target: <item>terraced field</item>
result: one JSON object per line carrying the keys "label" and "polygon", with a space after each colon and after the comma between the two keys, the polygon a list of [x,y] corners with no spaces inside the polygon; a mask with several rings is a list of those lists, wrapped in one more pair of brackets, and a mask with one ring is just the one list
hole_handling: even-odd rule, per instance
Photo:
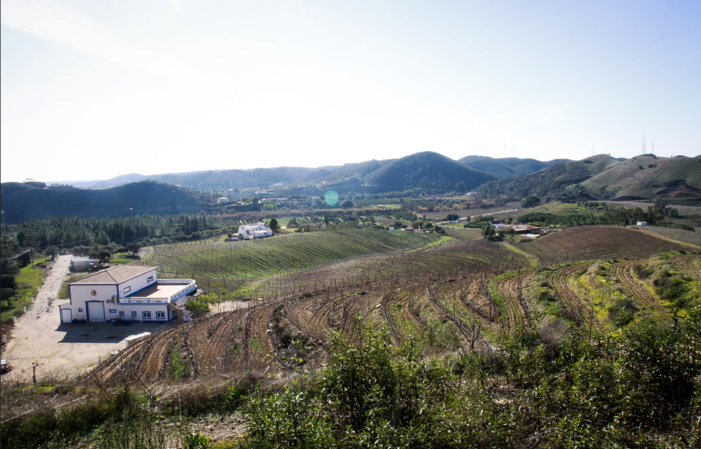
{"label": "terraced field", "polygon": [[[148,381],[173,379],[178,376],[205,377],[252,369],[271,372],[300,368],[317,369],[327,361],[331,333],[341,332],[350,340],[357,338],[359,319],[374,326],[387,328],[393,341],[401,342],[411,333],[419,338],[426,351],[437,353],[493,346],[497,338],[521,324],[569,327],[592,326],[611,333],[649,317],[671,319],[672,311],[668,301],[662,301],[654,288],[656,280],[672,267],[684,275],[697,279],[701,270],[701,254],[676,253],[632,260],[618,259],[589,260],[592,254],[610,254],[614,246],[623,254],[653,253],[658,239],[622,228],[622,232],[605,230],[609,245],[594,241],[584,256],[574,254],[575,262],[534,267],[518,252],[511,251],[502,244],[479,240],[458,240],[426,251],[377,254],[279,275],[261,281],[253,291],[262,299],[251,301],[251,307],[204,317],[153,336],[148,340],[135,344],[101,365],[95,373],[107,381],[117,381],[123,373],[137,371]],[[518,247],[530,254],[539,254],[540,261],[560,260],[546,239]],[[577,242],[592,238],[590,227],[556,234]],[[637,249],[625,247],[624,242],[639,241]],[[648,267],[643,279],[638,277],[639,267]],[[701,303],[701,298],[691,298],[690,304]],[[339,233],[339,239],[353,238]]]}

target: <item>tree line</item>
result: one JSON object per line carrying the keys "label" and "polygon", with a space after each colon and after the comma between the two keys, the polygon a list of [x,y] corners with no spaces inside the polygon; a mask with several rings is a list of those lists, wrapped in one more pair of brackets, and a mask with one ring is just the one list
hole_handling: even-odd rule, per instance
{"label": "tree line", "polygon": [[181,234],[187,235],[214,228],[214,221],[211,216],[201,213],[165,215],[155,215],[145,214],[132,217],[102,218],[55,217],[41,219],[28,219],[15,227],[17,231],[15,237],[19,246],[41,248],[52,246],[71,246],[93,244],[107,245],[112,242],[124,244],[132,241]]}

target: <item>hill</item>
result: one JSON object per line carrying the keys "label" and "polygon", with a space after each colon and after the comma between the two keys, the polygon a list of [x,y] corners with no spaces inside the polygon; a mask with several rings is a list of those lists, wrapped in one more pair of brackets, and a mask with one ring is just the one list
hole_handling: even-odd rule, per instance
{"label": "hill", "polygon": [[1,183],[0,188],[0,199],[7,223],[16,223],[31,218],[42,218],[52,216],[102,217],[112,217],[128,215],[132,213],[158,213],[163,214],[200,211],[200,197],[188,189],[152,181],[143,181],[112,188],[95,190],[79,189],[71,186],[47,187],[42,183]]}
{"label": "hill", "polygon": [[524,176],[557,164],[569,161],[566,159],[558,159],[550,161],[541,161],[533,159],[509,158],[493,158],[485,156],[479,156],[471,155],[458,160],[458,162],[471,168],[491,174],[501,179]]}
{"label": "hill", "polygon": [[602,199],[629,200],[651,199],[658,197],[674,200],[682,199],[701,200],[701,160],[697,158],[676,157],[672,158],[657,157],[650,154],[644,154],[624,161],[582,182],[582,186],[586,187],[591,194]]}
{"label": "hill", "polygon": [[557,198],[565,194],[565,187],[583,182],[602,172],[622,163],[611,156],[601,154],[579,161],[569,161],[552,166],[526,176],[504,179],[490,182],[480,187],[477,191],[485,196],[493,196],[511,195],[519,197],[524,197],[530,195],[537,195],[543,198]]}
{"label": "hill", "polygon": [[463,181],[467,189],[471,190],[486,182],[496,179],[494,175],[475,170],[437,153],[431,152],[421,152],[395,160],[382,166],[364,177],[367,184],[386,190],[394,190],[401,191],[411,188],[421,188],[454,190],[457,183]]}

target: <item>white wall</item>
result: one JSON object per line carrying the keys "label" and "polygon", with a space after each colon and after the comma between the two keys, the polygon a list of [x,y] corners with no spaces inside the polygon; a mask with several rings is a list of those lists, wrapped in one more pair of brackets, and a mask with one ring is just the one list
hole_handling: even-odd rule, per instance
{"label": "white wall", "polygon": [[[157,283],[157,270],[153,269],[147,273],[141,275],[135,278],[120,284],[119,285],[119,297],[121,298],[133,295],[134,293],[147,287],[148,286],[153,285]],[[132,287],[128,293],[124,293],[124,289],[128,287]],[[147,282],[148,277],[153,277],[153,280],[151,282]]]}
{"label": "white wall", "polygon": [[[106,304],[106,319],[112,319],[121,318],[124,320],[132,320],[132,312],[136,312],[135,321],[148,321],[167,322],[171,319],[167,303],[159,304],[152,304],[124,304],[118,305]],[[165,319],[156,319],[156,311],[165,312]],[[151,312],[151,318],[143,320],[142,316],[142,312]],[[109,313],[109,309],[116,309],[117,313]],[[124,312],[124,316],[119,315],[119,311]]]}
{"label": "white wall", "polygon": [[[112,296],[117,294],[116,286],[112,285],[85,285],[75,285],[69,286],[70,296],[71,301],[69,306],[72,310],[72,318],[75,320],[87,320],[87,312],[86,301],[93,301],[97,300],[104,301],[110,300]],[[94,296],[90,293],[93,291],[96,293]],[[108,313],[106,313],[106,319],[108,319]],[[68,308],[66,305],[62,308]]]}

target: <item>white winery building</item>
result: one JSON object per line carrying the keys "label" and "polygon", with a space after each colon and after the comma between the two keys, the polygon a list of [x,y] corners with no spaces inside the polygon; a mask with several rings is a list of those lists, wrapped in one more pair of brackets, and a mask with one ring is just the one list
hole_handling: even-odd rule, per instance
{"label": "white winery building", "polygon": [[148,322],[168,322],[178,317],[178,313],[184,313],[184,305],[197,290],[196,281],[189,279],[172,279],[158,280],[156,267],[121,265],[97,272],[68,284],[70,300],[69,304],[59,306],[62,323],[91,322],[104,322],[118,320]]}
{"label": "white winery building", "polygon": [[273,235],[273,231],[266,227],[265,223],[261,222],[256,223],[258,224],[240,226],[238,232],[240,237],[238,238],[245,240],[249,240],[255,238],[261,238],[271,236]]}

